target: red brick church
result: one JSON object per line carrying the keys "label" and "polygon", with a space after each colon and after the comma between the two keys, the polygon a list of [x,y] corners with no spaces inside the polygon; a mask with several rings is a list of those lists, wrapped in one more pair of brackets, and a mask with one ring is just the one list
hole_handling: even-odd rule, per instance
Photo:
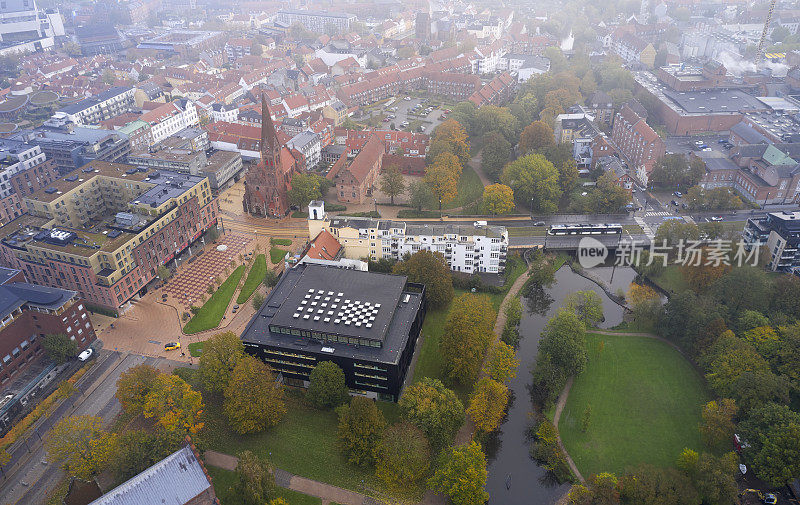
{"label": "red brick church", "polygon": [[281,217],[287,213],[290,207],[288,192],[291,188],[291,181],[294,174],[300,172],[295,159],[291,152],[279,138],[270,113],[265,95],[262,92],[262,121],[260,146],[261,162],[256,166],[249,169],[245,178],[245,192],[243,200],[244,212],[260,216]]}

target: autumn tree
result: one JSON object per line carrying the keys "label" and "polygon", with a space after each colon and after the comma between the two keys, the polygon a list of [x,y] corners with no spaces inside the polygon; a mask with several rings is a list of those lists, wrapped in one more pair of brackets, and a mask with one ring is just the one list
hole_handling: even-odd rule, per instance
{"label": "autumn tree", "polygon": [[649,286],[643,284],[631,283],[628,291],[626,295],[626,300],[631,310],[634,320],[640,323],[647,324],[653,323],[657,318],[660,305],[660,297],[656,291]]}
{"label": "autumn tree", "polygon": [[464,421],[465,411],[462,403],[452,390],[448,389],[437,379],[426,377],[408,387],[398,403],[403,418],[421,429],[432,446],[436,449],[446,446],[453,438],[458,429]]}
{"label": "autumn tree", "polygon": [[694,476],[695,485],[699,493],[709,505],[727,505],[736,501],[738,494],[738,488],[735,478],[738,459],[735,453],[730,452],[719,457],[706,453],[701,453],[698,459]]}
{"label": "autumn tree", "polygon": [[487,358],[484,370],[487,375],[496,381],[503,383],[516,376],[516,369],[519,365],[519,361],[513,348],[501,341],[493,346]]}
{"label": "autumn tree", "polygon": [[135,476],[179,449],[184,440],[180,437],[161,430],[153,432],[142,430],[132,430],[124,432],[118,436],[113,453],[110,458],[109,467],[118,481],[123,482]]}
{"label": "autumn tree", "polygon": [[393,274],[408,276],[408,282],[424,284],[427,301],[432,308],[439,308],[446,307],[453,298],[453,290],[452,279],[449,267],[442,253],[423,250],[419,250],[406,259],[397,263],[393,268]]}
{"label": "autumn tree", "polygon": [[380,188],[382,192],[390,197],[392,206],[394,204],[394,197],[399,195],[405,192],[406,186],[401,170],[392,164],[391,166],[383,168],[380,180]]}
{"label": "autumn tree", "polygon": [[483,136],[483,148],[481,152],[481,168],[488,177],[493,180],[498,180],[502,169],[509,160],[511,148],[511,144],[507,141],[503,135],[496,131],[492,131]]}
{"label": "autumn tree", "polygon": [[65,334],[46,334],[42,341],[42,346],[47,356],[57,364],[63,364],[77,354],[77,343]]}
{"label": "autumn tree", "polygon": [[584,484],[573,487],[568,494],[568,505],[615,505],[620,503],[620,495],[618,487],[619,482],[617,476],[612,473],[606,472],[593,475]]}
{"label": "autumn tree", "polygon": [[691,289],[700,295],[709,289],[714,283],[728,272],[731,267],[721,262],[717,265],[711,264],[706,264],[708,259],[708,249],[702,247],[700,255],[703,259],[697,264],[686,263],[679,266],[679,271]]}
{"label": "autumn tree", "polygon": [[518,146],[520,153],[525,154],[540,148],[555,144],[554,133],[553,128],[545,122],[539,120],[533,122],[524,128],[520,137]]}
{"label": "autumn tree", "polygon": [[531,205],[534,211],[544,213],[551,213],[556,211],[558,207],[558,201],[561,196],[561,190],[559,184],[559,173],[552,163],[540,154],[532,154],[520,158],[506,166],[501,177],[502,183],[512,188],[516,200],[527,205]]}
{"label": "autumn tree", "polygon": [[703,406],[702,413],[702,422],[700,426],[700,433],[706,446],[713,449],[718,447],[731,440],[734,433],[735,426],[734,419],[737,411],[737,407],[735,401],[731,399],[722,399],[708,402]]}
{"label": "autumn tree", "polygon": [[466,293],[453,300],[439,345],[440,354],[444,362],[445,372],[450,379],[461,384],[465,384],[476,377],[484,358],[489,343],[493,333],[493,326],[496,315],[488,296]]}
{"label": "autumn tree", "polygon": [[700,158],[692,157],[690,161],[682,154],[668,154],[657,161],[654,166],[649,178],[650,183],[654,186],[669,188],[689,188],[698,184],[705,173],[705,164]]}
{"label": "autumn tree", "polygon": [[224,410],[229,424],[233,430],[240,434],[260,432],[277,424],[287,412],[282,385],[276,381],[275,375],[265,363],[256,357],[245,355],[238,362],[231,373],[229,382],[224,392]]}
{"label": "autumn tree", "polygon": [[470,397],[467,412],[478,430],[487,433],[493,431],[498,428],[503,417],[509,396],[508,387],[501,383],[488,377],[483,377],[477,383]]}
{"label": "autumn tree", "polygon": [[597,179],[595,191],[592,194],[591,211],[595,213],[612,213],[619,212],[631,199],[629,191],[618,184],[616,178],[610,172],[604,174]]}
{"label": "autumn tree", "polygon": [[349,396],[349,391],[346,385],[344,373],[338,365],[331,361],[322,361],[315,366],[310,375],[307,396],[312,403],[319,408],[334,408],[346,402]]}
{"label": "autumn tree", "polygon": [[798,447],[798,427],[800,427],[800,415],[784,404],[769,402],[752,409],[738,427],[742,436],[748,443],[750,447],[744,449],[744,454],[752,463],[752,468],[758,477],[777,487],[796,477],[800,472],[800,451]]}
{"label": "autumn tree", "polygon": [[646,464],[642,464],[623,476],[619,478],[618,487],[620,494],[621,502],[626,505],[696,505],[700,502],[700,498],[690,478],[679,470],[674,468],[665,468]]}
{"label": "autumn tree", "polygon": [[449,118],[458,122],[468,132],[472,132],[472,125],[477,109],[474,103],[470,101],[465,101],[457,104],[452,108],[452,112],[450,113]]}
{"label": "autumn tree", "polygon": [[215,335],[205,342],[199,362],[199,375],[205,389],[211,392],[221,393],[226,389],[233,370],[244,355],[244,346],[241,339],[234,332],[223,332]]}
{"label": "autumn tree", "polygon": [[579,175],[579,173],[576,162],[571,156],[569,159],[560,162],[557,166],[559,177],[559,186],[562,192],[566,194],[573,190],[577,186]]}
{"label": "autumn tree", "polygon": [[503,135],[508,142],[516,142],[519,132],[519,124],[517,120],[508,108],[491,105],[486,105],[479,108],[473,120],[473,135],[478,136],[482,136],[491,131],[496,131]]}
{"label": "autumn tree", "polygon": [[[468,163],[470,156],[470,147],[468,141],[468,136],[464,127],[457,121],[453,119],[449,119],[437,126],[431,139],[431,147],[436,144],[441,144],[447,147],[443,151],[454,154],[459,160],[462,165]],[[430,159],[435,162],[435,157]]]}
{"label": "autumn tree", "polygon": [[179,434],[196,433],[204,426],[200,419],[203,408],[202,398],[200,393],[193,390],[181,377],[174,375],[160,374],[155,380],[152,388],[146,397],[143,407],[144,418],[154,418],[158,426],[167,431]]}
{"label": "autumn tree", "polygon": [[405,491],[418,485],[426,474],[430,465],[431,451],[428,441],[420,429],[408,422],[401,422],[388,427],[383,433],[380,441],[375,451],[375,475],[393,492]]}
{"label": "autumn tree", "polygon": [[354,396],[348,405],[341,406],[337,411],[339,419],[338,430],[339,445],[345,454],[349,462],[361,466],[365,466],[374,462],[375,453],[382,436],[386,423],[385,418],[373,400],[360,396]]}
{"label": "autumn tree", "polygon": [[457,157],[450,153],[446,152],[439,155],[427,169],[423,179],[439,202],[439,208],[441,211],[441,204],[446,203],[453,199],[457,196],[458,189],[457,187],[459,178],[461,174],[462,167]]}
{"label": "autumn tree", "polygon": [[594,327],[604,319],[602,301],[598,294],[593,290],[586,290],[572,293],[567,296],[564,301],[564,307],[576,314],[586,327]]}
{"label": "autumn tree", "polygon": [[436,472],[428,482],[431,489],[446,494],[454,505],[482,505],[488,500],[489,496],[484,489],[488,473],[486,467],[486,458],[479,444],[472,440],[469,444],[449,448],[441,454]]}
{"label": "autumn tree", "polygon": [[302,209],[311,201],[320,199],[322,196],[320,176],[309,173],[302,173],[293,175],[292,180],[291,188],[288,192],[288,197],[290,202]]}
{"label": "autumn tree", "polygon": [[114,451],[116,440],[115,435],[109,433],[102,427],[103,421],[100,417],[82,416],[62,418],[51,430],[45,441],[45,446],[49,461],[62,461],[63,468],[69,475],[84,480],[89,480],[106,467]]}
{"label": "autumn tree", "polygon": [[117,382],[117,390],[115,395],[124,410],[130,414],[137,415],[142,413],[146,397],[153,387],[155,380],[161,373],[153,367],[149,365],[142,364],[131,368],[122,373]]}
{"label": "autumn tree", "polygon": [[513,211],[515,207],[513,192],[511,188],[502,184],[493,184],[485,187],[483,194],[483,205],[486,212],[492,215],[496,215],[507,214]]}
{"label": "autumn tree", "polygon": [[263,505],[275,491],[276,485],[271,466],[268,462],[250,451],[245,451],[238,455],[238,462],[235,471],[236,480],[231,491],[242,505]]}

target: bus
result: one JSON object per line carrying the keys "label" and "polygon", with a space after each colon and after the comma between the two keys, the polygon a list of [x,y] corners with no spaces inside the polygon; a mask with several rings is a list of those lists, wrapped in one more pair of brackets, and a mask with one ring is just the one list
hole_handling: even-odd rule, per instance
{"label": "bus", "polygon": [[622,233],[623,229],[622,224],[561,224],[557,225],[551,225],[548,229],[548,235],[614,235]]}

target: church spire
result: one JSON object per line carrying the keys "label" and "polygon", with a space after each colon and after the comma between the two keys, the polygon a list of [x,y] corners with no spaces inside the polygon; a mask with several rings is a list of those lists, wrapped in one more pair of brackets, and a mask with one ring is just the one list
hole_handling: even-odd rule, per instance
{"label": "church spire", "polygon": [[262,159],[264,159],[263,153],[269,153],[270,156],[275,152],[275,148],[277,144],[277,133],[273,122],[271,116],[265,93],[262,90],[261,95],[262,109],[261,144]]}

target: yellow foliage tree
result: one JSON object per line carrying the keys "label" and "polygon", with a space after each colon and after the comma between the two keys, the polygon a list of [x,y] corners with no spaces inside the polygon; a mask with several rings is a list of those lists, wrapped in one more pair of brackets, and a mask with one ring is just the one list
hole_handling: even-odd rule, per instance
{"label": "yellow foliage tree", "polygon": [[156,379],[162,373],[150,365],[143,364],[131,368],[121,374],[117,382],[117,390],[115,395],[126,412],[137,415],[142,412],[146,396],[151,391]]}
{"label": "yellow foliage tree", "polygon": [[478,382],[471,396],[467,412],[474,422],[478,430],[487,433],[495,430],[499,425],[503,417],[509,394],[508,389],[505,385],[498,382],[487,377],[483,377]]}
{"label": "yellow foliage tree", "polygon": [[486,212],[493,215],[506,214],[514,210],[515,206],[514,200],[513,191],[510,187],[502,184],[492,184],[485,187],[483,195],[483,204]]}
{"label": "yellow foliage tree", "polygon": [[98,417],[84,416],[64,418],[52,428],[45,442],[48,458],[52,461],[63,460],[63,468],[70,475],[87,481],[105,467],[114,451],[116,437],[102,428],[102,419]]}
{"label": "yellow foliage tree", "polygon": [[457,185],[462,169],[462,167],[457,157],[450,153],[446,152],[439,155],[433,163],[427,168],[423,180],[431,189],[435,196],[439,199],[440,203],[446,203],[455,198],[458,190]]}
{"label": "yellow foliage tree", "polygon": [[467,133],[463,126],[457,121],[453,119],[449,119],[442,123],[435,129],[431,143],[443,143],[447,145],[447,150],[459,158],[460,164],[465,164],[469,160],[470,154],[470,150]]}
{"label": "yellow foliage tree", "polygon": [[477,295],[465,293],[453,301],[440,343],[440,352],[443,358],[446,372],[451,379],[462,384],[474,379],[480,369],[491,337],[496,314],[489,299],[486,295]]}
{"label": "yellow foliage tree", "polygon": [[240,359],[233,371],[226,389],[224,409],[231,427],[240,434],[259,432],[277,424],[287,412],[284,400],[282,386],[275,381],[275,376],[267,365],[259,359],[245,354]]}
{"label": "yellow foliage tree", "polygon": [[520,362],[516,357],[514,349],[500,340],[492,349],[487,360],[484,371],[494,380],[503,383],[516,376],[516,369]]}
{"label": "yellow foliage tree", "polygon": [[553,128],[547,123],[541,120],[538,120],[525,127],[520,136],[520,140],[518,146],[521,153],[525,154],[532,150],[553,145],[555,144],[554,133]]}
{"label": "yellow foliage tree", "polygon": [[196,433],[204,426],[200,419],[203,408],[202,398],[200,393],[193,390],[181,377],[174,375],[161,374],[156,379],[152,389],[145,399],[143,413],[146,418],[155,418],[157,424],[168,432],[179,433]]}

